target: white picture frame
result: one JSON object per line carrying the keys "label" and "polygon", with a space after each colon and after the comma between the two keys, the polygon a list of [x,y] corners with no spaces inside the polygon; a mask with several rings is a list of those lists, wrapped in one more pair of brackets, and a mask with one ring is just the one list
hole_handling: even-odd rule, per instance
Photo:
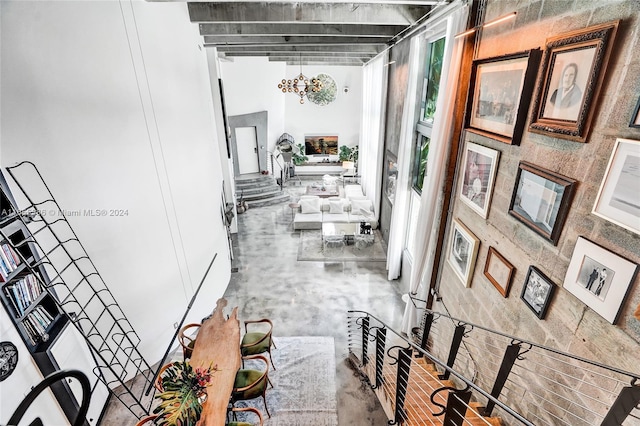
{"label": "white picture frame", "polygon": [[461,281],[465,287],[469,287],[474,270],[480,243],[480,241],[459,219],[454,219],[452,229],[450,234],[447,255],[447,261],[457,276]]}
{"label": "white picture frame", "polygon": [[459,198],[474,211],[484,218],[487,218],[492,196],[500,153],[499,151],[477,144],[470,142],[466,142],[463,159]]}
{"label": "white picture frame", "polygon": [[613,223],[640,235],[640,191],[638,185],[640,181],[640,141],[618,138],[615,144],[610,158],[595,201],[592,213]]}
{"label": "white picture frame", "polygon": [[618,318],[621,306],[634,279],[637,271],[637,264],[630,261],[582,237],[578,237],[570,263],[566,273],[563,287],[609,322],[615,324]]}

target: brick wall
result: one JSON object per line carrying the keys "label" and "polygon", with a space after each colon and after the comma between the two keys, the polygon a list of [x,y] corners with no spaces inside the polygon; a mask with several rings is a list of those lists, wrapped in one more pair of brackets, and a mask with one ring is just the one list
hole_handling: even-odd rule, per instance
{"label": "brick wall", "polygon": [[[623,304],[617,325],[612,325],[561,286],[578,236],[582,236],[636,263],[640,263],[640,236],[596,216],[591,211],[616,138],[640,139],[640,130],[628,126],[640,94],[640,15],[640,3],[635,0],[619,1],[556,0],[532,1],[488,0],[485,23],[514,10],[518,13],[516,19],[487,29],[481,37],[477,58],[492,57],[539,47],[544,51],[545,39],[570,31],[613,20],[622,19],[599,95],[595,102],[596,111],[586,143],[573,142],[527,131],[528,119],[520,146],[512,146],[467,131],[464,139],[499,151],[501,156],[488,218],[484,219],[454,196],[451,216],[460,219],[481,241],[471,286],[466,289],[445,261],[441,267],[440,292],[451,315],[462,318],[553,347],[638,373],[637,356],[640,351],[640,321],[633,316],[640,303],[640,278],[636,277]],[[578,181],[577,189],[557,246],[547,241],[508,214],[509,206],[520,160],[530,162]],[[545,319],[540,321],[522,302],[520,295],[529,265],[537,266],[558,286]],[[504,298],[482,274],[490,245],[494,247],[514,265],[516,269],[508,298]],[[436,303],[435,309],[443,308]]]}

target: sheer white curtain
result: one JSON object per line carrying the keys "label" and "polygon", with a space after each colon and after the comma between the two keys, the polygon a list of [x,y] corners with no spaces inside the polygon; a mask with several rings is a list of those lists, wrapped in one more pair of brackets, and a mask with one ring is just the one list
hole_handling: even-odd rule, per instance
{"label": "sheer white curtain", "polygon": [[416,96],[418,84],[419,56],[419,37],[415,37],[411,40],[408,75],[407,94],[405,100],[399,142],[399,149],[397,161],[398,171],[396,183],[396,190],[389,234],[389,240],[387,258],[388,279],[392,280],[400,277],[402,253],[404,249],[410,198],[410,173],[412,168],[410,163],[415,132],[415,114],[418,97]]}
{"label": "sheer white curtain", "polygon": [[[443,73],[441,79],[438,99],[427,164],[427,173],[424,179],[419,211],[418,222],[416,226],[416,235],[423,235],[429,237],[417,241],[413,265],[410,280],[410,292],[420,298],[426,300],[429,284],[436,267],[433,263],[437,241],[437,232],[442,205],[442,201],[447,155],[450,144],[456,142],[451,140],[454,116],[454,106],[457,89],[462,49],[463,39],[455,40],[454,35],[464,30],[468,12],[468,6],[455,11],[447,17],[446,41],[443,62]],[[409,299],[405,308],[401,330],[410,335],[410,329],[418,323],[419,312]]]}
{"label": "sheer white curtain", "polygon": [[[375,207],[380,205],[381,191],[377,190],[381,187],[382,177],[382,171],[379,166],[382,160],[384,143],[383,139],[385,126],[384,119],[386,104],[388,51],[367,63],[363,68],[363,102],[358,162],[363,190],[367,197],[372,200]],[[375,208],[376,219],[379,219],[379,208]]]}

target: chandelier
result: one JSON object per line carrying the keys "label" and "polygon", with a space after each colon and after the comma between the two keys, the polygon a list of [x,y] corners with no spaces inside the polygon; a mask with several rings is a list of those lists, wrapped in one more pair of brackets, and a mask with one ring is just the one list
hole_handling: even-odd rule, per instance
{"label": "chandelier", "polygon": [[322,89],[323,85],[322,81],[315,77],[308,79],[301,71],[298,77],[291,79],[282,79],[278,86],[279,89],[284,93],[296,93],[300,98],[300,103],[304,105],[304,97],[310,92],[318,92]]}

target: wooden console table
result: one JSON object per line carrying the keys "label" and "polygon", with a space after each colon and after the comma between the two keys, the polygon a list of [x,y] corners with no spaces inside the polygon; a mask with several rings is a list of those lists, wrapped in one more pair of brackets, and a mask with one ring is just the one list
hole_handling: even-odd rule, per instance
{"label": "wooden console table", "polygon": [[226,299],[220,298],[217,302],[211,318],[203,322],[198,332],[190,363],[194,367],[202,367],[206,368],[217,365],[218,370],[212,376],[212,380],[207,389],[207,398],[203,405],[203,410],[197,426],[224,426],[228,406],[234,383],[236,374],[241,365],[240,344],[240,324],[237,318],[237,306],[233,310],[228,320],[224,319],[223,310],[227,303]]}

